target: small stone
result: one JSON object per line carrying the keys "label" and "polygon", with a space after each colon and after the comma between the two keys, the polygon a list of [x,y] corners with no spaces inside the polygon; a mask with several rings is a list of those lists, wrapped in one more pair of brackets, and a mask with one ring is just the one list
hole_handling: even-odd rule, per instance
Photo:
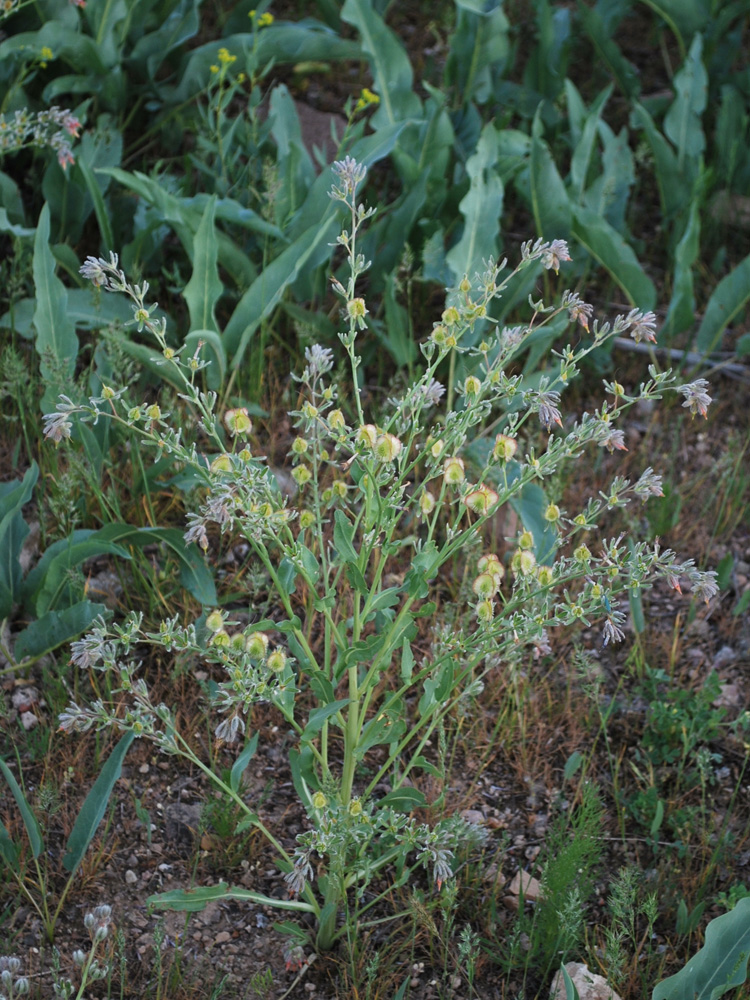
{"label": "small stone", "polygon": [[[602,976],[591,972],[584,963],[569,962],[564,966],[578,992],[580,1000],[620,1000],[619,996]],[[551,1000],[566,1000],[567,995],[563,976],[560,970],[556,975],[551,986],[550,995]]]}
{"label": "small stone", "polygon": [[149,764],[145,763],[140,765],[138,769],[139,773],[144,774],[148,774],[150,769]]}
{"label": "small stone", "polygon": [[25,731],[29,731],[39,724],[39,718],[32,712],[28,711],[22,713],[20,716],[20,721]]}
{"label": "small stone", "polygon": [[223,944],[229,942],[231,939],[231,933],[227,931],[223,931],[218,933],[215,939],[215,944]]}
{"label": "small stone", "polygon": [[131,869],[127,869],[125,873],[125,882],[130,885],[134,884],[138,881],[138,877],[136,873]]}
{"label": "small stone", "polygon": [[461,817],[465,822],[477,825],[483,825],[485,818],[483,814],[480,810],[472,809],[466,809],[460,812]]}
{"label": "small stone", "polygon": [[39,692],[35,687],[31,686],[17,689],[13,693],[11,699],[13,708],[20,712],[28,712],[33,705],[39,703]]}
{"label": "small stone", "polygon": [[519,871],[513,878],[508,888],[509,893],[517,897],[523,894],[524,899],[528,901],[538,901],[542,896],[542,887],[540,882],[536,878],[525,872]]}

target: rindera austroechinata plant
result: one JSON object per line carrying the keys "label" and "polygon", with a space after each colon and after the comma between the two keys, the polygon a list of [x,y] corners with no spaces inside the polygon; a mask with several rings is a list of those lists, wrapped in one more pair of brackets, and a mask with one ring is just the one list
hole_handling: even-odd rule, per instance
{"label": "rindera austroechinata plant", "polygon": [[[500,331],[471,350],[477,371],[458,386],[458,404],[446,407],[438,374],[463,347],[461,342],[514,275],[537,260],[555,271],[569,256],[565,242],[524,244],[518,266],[501,281],[506,262],[490,262],[474,286],[466,279],[422,346],[424,371],[375,423],[364,413],[356,348],[369,314],[355,284],[368,265],[357,250],[357,238],[371,211],[356,203],[365,168],[348,159],[336,165],[338,181],[331,195],[346,207],[349,221],[338,240],[348,259],[348,284],[333,283],[343,302],[344,331],[339,335],[351,369],[352,403],[347,412],[329,378],[335,357],[328,347],[309,347],[298,384],[300,404],[291,416],[298,433],[289,452],[298,493],[289,498],[250,446],[252,424],[244,409],[215,413],[216,397],[195,385],[201,357],[183,358],[167,345],[165,322],[153,320],[145,286],[131,286],[113,254],[109,261],[89,258],[81,272],[100,287],[131,296],[136,326],[149,330],[184,383],[184,397],[213,453],[188,445],[158,405],[129,401],[125,390],[107,387],[83,406],[65,398],[46,419],[48,437],[58,441],[71,435],[75,420],[113,419],[136,429],[147,441],[197,471],[206,493],[201,508],[189,516],[186,538],[208,550],[212,531],[240,533],[269,576],[280,615],[241,627],[222,611],[212,611],[201,626],[165,620],[157,633],[146,632],[137,614],[112,627],[101,622],[74,647],[73,661],[84,669],[107,670],[118,680],[122,703],[69,706],[61,718],[63,729],[83,731],[112,725],[151,740],[160,750],[188,758],[245,811],[244,827],[253,826],[274,845],[291,898],[279,901],[244,889],[209,888],[155,898],[156,903],[192,907],[221,893],[315,915],[318,949],[329,948],[341,932],[340,912],[359,924],[385,895],[372,890],[375,877],[388,868],[393,884],[403,884],[417,865],[431,868],[436,887],[451,876],[455,846],[473,829],[449,818],[431,828],[408,815],[426,801],[418,787],[421,772],[438,773],[425,755],[428,742],[455,708],[481,691],[484,677],[524,647],[547,649],[547,629],[602,619],[604,643],[623,639],[619,595],[650,586],[659,577],[691,580],[693,594],[707,599],[717,591],[713,576],[657,547],[616,538],[589,545],[586,540],[606,511],[661,493],[659,477],[649,468],[634,483],[619,477],[580,512],[567,512],[532,489],[590,446],[623,449],[621,421],[633,403],[677,389],[692,413],[703,412],[710,401],[704,381],[678,386],[671,374],[656,372],[631,396],[617,383],[604,383],[609,400],[566,430],[560,412],[561,390],[575,375],[583,357],[614,335],[653,336],[654,316],[634,311],[610,324],[591,321],[592,308],[569,291],[555,307],[538,306],[530,324]],[[147,643],[223,666],[227,676],[216,699],[219,741],[246,740],[227,782],[210,769],[179,729],[172,706],[154,703],[135,657]],[[259,739],[251,734],[253,706],[270,702],[283,716],[293,738],[290,766],[310,827],[287,852],[242,795],[241,776]],[[560,374],[530,386],[505,370],[530,333],[565,311],[586,340],[559,353]],[[519,510],[546,527],[544,543],[524,524],[504,557],[481,548],[487,523],[504,505],[524,499]],[[472,582],[453,610],[451,628],[440,627],[430,595],[445,566],[464,562]],[[413,648],[421,618],[429,625],[434,639],[429,654],[418,659]],[[525,441],[536,418],[550,435],[539,454]],[[367,777],[357,769],[367,759]]]}

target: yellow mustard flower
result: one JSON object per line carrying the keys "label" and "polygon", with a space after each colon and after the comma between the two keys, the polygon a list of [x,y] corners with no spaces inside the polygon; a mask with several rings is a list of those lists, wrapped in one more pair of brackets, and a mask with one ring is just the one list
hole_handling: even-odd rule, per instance
{"label": "yellow mustard flower", "polygon": [[237,57],[229,52],[224,46],[218,50],[218,60],[223,65],[230,65],[236,61]]}

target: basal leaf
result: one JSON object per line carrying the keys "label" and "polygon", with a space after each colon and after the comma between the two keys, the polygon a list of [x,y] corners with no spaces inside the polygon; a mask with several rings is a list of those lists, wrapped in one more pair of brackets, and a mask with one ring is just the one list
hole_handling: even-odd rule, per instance
{"label": "basal leaf", "polygon": [[55,273],[55,262],[49,246],[50,226],[50,207],[45,203],[40,214],[35,237],[32,269],[37,303],[34,315],[34,324],[36,331],[36,348],[40,358],[40,369],[46,388],[42,401],[42,409],[45,414],[54,410],[60,392],[69,389],[68,383],[73,377],[78,349],[78,340],[67,310],[67,291]]}
{"label": "basal leaf", "polygon": [[709,353],[716,348],[725,329],[746,306],[750,300],[750,255],[748,255],[716,287],[709,300],[695,342],[696,349],[704,353]]}
{"label": "basal leaf", "polygon": [[15,800],[21,814],[34,858],[38,858],[44,849],[43,838],[41,828],[23,793],[14,776],[3,759],[0,757],[0,772],[3,776]]}
{"label": "basal leaf", "polygon": [[325,223],[318,221],[264,269],[238,303],[227,325],[223,336],[225,348],[233,369],[240,365],[251,339],[261,322],[268,317],[280,301],[285,291],[303,269],[316,250],[321,247],[327,247],[333,238],[337,227],[337,220],[331,216]]}
{"label": "basal leaf", "polygon": [[190,318],[190,331],[201,330],[209,330],[218,331],[215,315],[215,306],[223,291],[223,286],[217,270],[218,246],[214,224],[216,199],[213,195],[209,200],[193,239],[193,268],[191,277],[184,289],[183,295],[188,306]]}
{"label": "basal leaf", "polygon": [[663,329],[665,336],[670,337],[689,328],[695,322],[695,304],[693,278],[693,268],[699,252],[701,227],[699,198],[695,197],[691,202],[687,226],[675,250],[672,295]]}
{"label": "basal leaf", "polygon": [[575,238],[609,273],[614,282],[622,289],[632,306],[645,310],[652,309],[656,302],[656,289],[650,278],[645,274],[632,249],[616,231],[603,219],[591,210],[582,206],[574,206],[572,233]]}
{"label": "basal leaf", "polygon": [[61,611],[50,611],[30,623],[16,638],[14,649],[15,660],[19,663],[28,660],[37,660],[42,656],[77,638],[85,632],[96,618],[106,613],[107,609],[105,605],[83,600]]}
{"label": "basal leaf", "polygon": [[380,104],[371,119],[371,125],[376,131],[386,125],[392,125],[410,118],[420,118],[422,109],[421,102],[412,89],[413,81],[413,71],[407,52],[397,37],[385,24],[382,18],[374,9],[371,0],[346,0],[341,11],[342,20],[354,26],[359,32],[362,48],[369,60],[374,82],[374,88],[380,99]]}
{"label": "basal leaf", "polygon": [[63,867],[69,872],[74,873],[78,868],[97,830],[106,810],[114,785],[120,777],[124,758],[135,737],[132,732],[127,732],[122,737],[108,758],[82,806],[67,842],[67,852],[63,859]]}
{"label": "basal leaf", "polygon": [[494,169],[498,154],[498,133],[490,122],[483,129],[475,152],[468,160],[466,168],[470,181],[469,190],[460,203],[459,208],[464,218],[464,227],[459,242],[446,254],[446,260],[453,273],[455,284],[466,275],[473,281],[475,274],[484,272],[483,261],[491,255],[498,256],[498,236],[503,203],[504,190],[502,182]]}
{"label": "basal leaf", "polygon": [[702,36],[696,34],[684,65],[674,77],[673,84],[676,94],[675,100],[664,117],[664,131],[677,150],[678,168],[682,169],[686,159],[697,161],[703,152],[706,144],[702,124],[702,114],[706,107],[708,90],[708,77],[702,61]]}
{"label": "basal leaf", "polygon": [[9,617],[14,603],[20,601],[22,582],[22,574],[19,558],[24,541],[30,530],[22,515],[22,508],[31,498],[39,473],[37,463],[33,462],[21,481],[14,481],[0,484],[0,620]]}
{"label": "basal leaf", "polygon": [[529,177],[531,202],[536,230],[538,234],[548,240],[568,238],[571,226],[571,208],[567,191],[547,145],[542,138],[542,120],[538,109],[532,125],[532,139]]}
{"label": "basal leaf", "polygon": [[705,944],[681,971],[658,984],[653,991],[651,1000],[716,1000],[729,990],[746,982],[747,964],[750,953],[750,898],[746,897],[740,900],[731,911],[711,921],[706,928]]}

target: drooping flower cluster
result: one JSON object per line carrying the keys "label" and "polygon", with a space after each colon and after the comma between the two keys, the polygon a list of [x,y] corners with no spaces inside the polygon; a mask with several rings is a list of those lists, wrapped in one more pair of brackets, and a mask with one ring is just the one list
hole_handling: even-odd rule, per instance
{"label": "drooping flower cluster", "polygon": [[55,151],[59,164],[64,169],[75,161],[69,139],[78,137],[81,124],[72,114],[70,110],[53,107],[46,110],[34,113],[24,109],[16,111],[12,117],[0,114],[0,153],[16,152],[27,147],[48,147]]}

